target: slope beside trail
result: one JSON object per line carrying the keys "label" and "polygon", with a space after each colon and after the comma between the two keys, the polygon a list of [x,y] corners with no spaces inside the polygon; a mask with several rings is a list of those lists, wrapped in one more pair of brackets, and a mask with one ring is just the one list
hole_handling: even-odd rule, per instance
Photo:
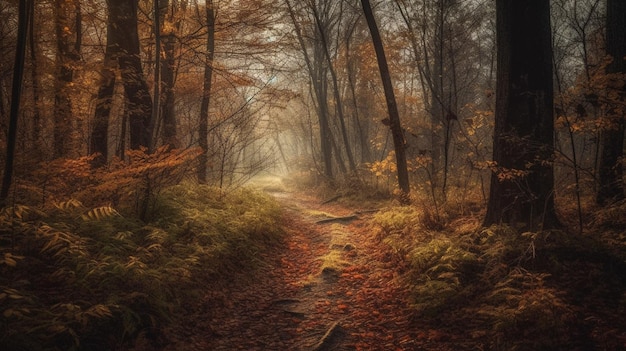
{"label": "slope beside trail", "polygon": [[365,209],[349,209],[335,202],[323,204],[321,199],[302,193],[272,193],[284,208],[283,223],[287,233],[284,244],[260,255],[259,260],[265,263],[253,274],[234,275],[230,282],[223,283],[208,292],[195,312],[173,331],[176,340],[167,346],[166,350],[379,350],[409,350],[432,349],[429,344],[439,350],[447,350],[447,337],[439,332],[420,329],[408,306],[408,293],[397,278],[398,263],[374,235],[366,220],[373,214]]}

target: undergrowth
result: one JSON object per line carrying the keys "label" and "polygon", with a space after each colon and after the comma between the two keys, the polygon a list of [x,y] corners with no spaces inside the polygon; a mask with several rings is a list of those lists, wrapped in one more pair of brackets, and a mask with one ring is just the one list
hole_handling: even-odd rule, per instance
{"label": "undergrowth", "polygon": [[300,172],[291,174],[282,178],[284,184],[289,188],[301,191],[313,193],[323,201],[333,202],[336,201],[350,207],[362,209],[369,208],[376,208],[382,203],[387,203],[393,200],[392,192],[387,187],[383,187],[369,181],[370,172],[361,170],[356,174],[352,174],[340,179],[328,180],[321,175],[314,172]]}
{"label": "undergrowth", "polygon": [[400,267],[405,267],[403,277],[412,294],[412,304],[420,320],[439,328],[447,328],[492,350],[566,350],[621,349],[626,346],[626,325],[620,318],[626,310],[626,262],[624,232],[625,204],[619,204],[612,208],[598,211],[593,229],[586,235],[571,234],[564,231],[522,232],[507,226],[480,227],[479,218],[467,217],[449,218],[443,229],[436,228],[422,209],[415,207],[391,207],[374,215],[372,223],[378,237],[395,255]]}
{"label": "undergrowth", "polygon": [[234,269],[253,268],[257,263],[255,253],[280,239],[281,233],[277,221],[279,214],[278,206],[267,196],[243,189],[224,195],[219,190],[206,186],[185,184],[166,188],[156,197],[146,222],[122,214],[112,206],[87,207],[80,201],[71,199],[46,207],[15,205],[0,212],[0,344],[4,350],[116,350],[128,348],[138,339],[149,340],[154,343],[162,342],[162,332],[186,303],[198,297],[200,292],[217,279],[225,279]]}

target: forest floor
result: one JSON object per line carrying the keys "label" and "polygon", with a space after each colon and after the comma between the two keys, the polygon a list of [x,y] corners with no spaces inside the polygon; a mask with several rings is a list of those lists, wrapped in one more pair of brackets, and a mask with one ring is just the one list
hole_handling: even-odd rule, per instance
{"label": "forest floor", "polygon": [[[372,224],[377,209],[364,202],[353,205],[304,192],[275,191],[270,193],[283,208],[282,223],[285,233],[282,243],[258,253],[256,269],[235,269],[231,279],[208,282],[207,294],[195,302],[189,302],[188,312],[164,337],[170,343],[159,351],[200,350],[336,351],[349,350],[484,350],[489,349],[617,350],[626,348],[626,326],[622,320],[626,286],[626,265],[619,254],[621,249],[611,251],[585,237],[552,247],[537,241],[537,257],[523,266],[487,256],[491,251],[501,251],[500,241],[494,241],[475,265],[485,271],[470,271],[472,279],[457,275],[467,281],[467,288],[459,288],[459,298],[446,298],[445,284],[435,285],[432,291],[420,289],[435,301],[440,296],[450,307],[428,316],[419,313],[415,306],[416,293],[406,283],[413,267],[386,243]],[[464,257],[466,252],[456,247],[449,253]],[[451,242],[440,238],[421,245]],[[455,266],[458,262],[443,262],[439,267]],[[520,245],[511,243],[509,249]]]}
{"label": "forest floor", "polygon": [[230,281],[214,286],[191,315],[169,333],[168,338],[174,340],[164,350],[410,350],[429,349],[446,350],[459,349],[457,344],[453,347],[453,339],[439,331],[420,328],[408,303],[409,295],[398,279],[398,266],[390,252],[373,235],[366,222],[373,212],[367,208],[360,209],[348,208],[334,201],[324,204],[323,200],[309,194],[283,192],[272,194],[284,208],[284,225],[287,232],[283,246],[259,254],[260,267],[251,274],[242,273],[233,277]]}

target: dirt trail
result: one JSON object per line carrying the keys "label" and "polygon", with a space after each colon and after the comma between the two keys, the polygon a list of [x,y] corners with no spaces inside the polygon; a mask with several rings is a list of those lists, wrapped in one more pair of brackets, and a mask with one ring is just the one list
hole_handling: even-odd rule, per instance
{"label": "dirt trail", "polygon": [[[300,193],[273,193],[284,208],[284,222],[287,232],[285,245],[262,255],[260,259],[269,263],[252,277],[243,275],[235,277],[226,285],[218,287],[206,297],[205,302],[185,324],[180,326],[176,342],[168,346],[167,350],[287,350],[301,351],[316,350],[422,350],[425,343],[438,342],[439,335],[429,335],[426,331],[412,336],[409,331],[417,328],[411,321],[411,313],[407,306],[407,293],[395,278],[398,268],[393,255],[385,251],[379,241],[373,238],[365,220],[372,214],[366,211],[352,217],[356,209],[348,209],[336,203],[322,204],[320,199]],[[334,217],[350,217],[345,220],[322,221]]]}

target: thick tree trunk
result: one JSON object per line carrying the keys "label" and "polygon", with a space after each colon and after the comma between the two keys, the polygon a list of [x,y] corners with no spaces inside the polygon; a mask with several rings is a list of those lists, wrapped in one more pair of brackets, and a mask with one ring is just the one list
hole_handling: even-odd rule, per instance
{"label": "thick tree trunk", "polygon": [[[599,205],[603,205],[625,198],[624,189],[622,159],[624,155],[623,151],[624,145],[625,116],[624,107],[611,107],[606,118],[610,119],[612,128],[602,132],[599,171],[599,186],[596,200]],[[606,51],[613,59],[606,69],[607,74],[626,74],[626,2],[622,0],[607,0],[606,37]],[[626,82],[616,79],[615,85],[622,86],[618,95],[622,105],[626,100]]]}
{"label": "thick tree trunk", "polygon": [[6,154],[2,184],[0,191],[0,207],[5,207],[11,185],[14,166],[14,157],[17,135],[17,131],[24,67],[25,55],[27,40],[27,34],[29,17],[29,13],[34,5],[32,0],[21,0],[19,4],[19,12],[17,41],[13,72],[12,94],[11,101],[9,127],[7,138]]}
{"label": "thick tree trunk", "polygon": [[73,26],[71,22],[71,15],[76,6],[75,0],[56,0],[55,7],[56,58],[56,70],[54,88],[55,93],[54,102],[53,145],[53,157],[56,158],[70,156],[74,148],[74,132],[72,116],[71,89],[75,69],[78,56],[71,44],[72,37],[76,36],[78,29]]}
{"label": "thick tree trunk", "polygon": [[92,162],[92,166],[97,167],[103,166],[108,160],[108,131],[111,108],[116,80],[117,56],[118,52],[113,33],[111,18],[109,18],[107,26],[107,42],[103,62],[103,66],[101,72],[100,83],[97,95],[96,105],[94,114],[93,127],[90,140],[90,154],[99,154]]}
{"label": "thick tree trunk", "polygon": [[504,223],[518,224],[522,223],[531,230],[558,226],[554,205],[553,155],[553,108],[552,57],[549,2],[542,0],[498,0],[497,4],[497,42],[498,50],[497,91],[493,156],[496,168],[491,178],[491,189],[484,225]]}
{"label": "thick tree trunk", "polygon": [[128,115],[130,126],[130,148],[135,150],[141,147],[152,148],[152,140],[151,118],[152,114],[152,99],[144,75],[141,63],[138,31],[137,2],[124,0],[107,0],[110,19],[113,24],[115,41],[119,46],[118,64],[120,69],[127,103]]}
{"label": "thick tree trunk", "polygon": [[407,163],[405,153],[405,141],[400,120],[390,75],[382,42],[369,0],[361,0],[361,2],[371,35],[376,54],[379,69],[384,89],[389,116],[389,124],[393,139],[396,156],[396,160],[398,183],[401,193],[401,201],[408,204],[410,191]]}
{"label": "thick tree trunk", "polygon": [[199,145],[202,150],[199,160],[198,171],[198,182],[204,185],[207,181],[208,153],[208,128],[209,110],[211,94],[215,43],[215,23],[216,25],[215,11],[213,7],[213,2],[210,0],[206,2],[206,13],[207,27],[206,58],[204,72],[203,92],[200,109],[199,128]]}

